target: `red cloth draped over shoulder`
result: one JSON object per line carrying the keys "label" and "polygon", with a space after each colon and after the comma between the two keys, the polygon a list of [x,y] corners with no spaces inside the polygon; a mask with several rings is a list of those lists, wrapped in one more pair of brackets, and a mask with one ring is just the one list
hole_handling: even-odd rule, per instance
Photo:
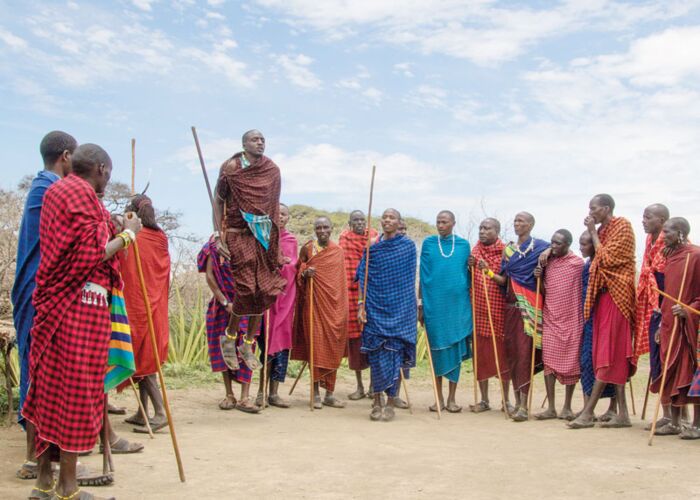
{"label": "red cloth draped over shoulder", "polygon": [[[362,329],[357,319],[358,310],[359,288],[359,282],[355,280],[356,271],[363,256],[366,249],[367,239],[367,234],[358,234],[350,230],[345,230],[340,234],[339,241],[339,246],[343,249],[345,262],[345,270],[347,282],[349,307],[348,322],[347,331],[349,339],[361,338]],[[371,229],[370,237],[375,240],[378,234],[376,230]]]}
{"label": "red cloth draped over shoulder", "polygon": [[635,238],[631,223],[627,219],[620,217],[613,217],[609,223],[598,230],[600,242],[590,268],[590,275],[584,309],[584,315],[586,319],[590,318],[595,301],[602,289],[606,288],[610,294],[614,303],[626,319],[633,325],[635,320],[635,281],[636,277],[635,260]]}
{"label": "red cloth draped over shoulder", "polygon": [[322,376],[324,372],[336,370],[340,364],[344,353],[347,340],[347,320],[348,314],[347,285],[344,272],[344,254],[342,248],[333,242],[329,242],[327,247],[321,251],[314,253],[314,242],[310,241],[301,249],[297,277],[297,311],[295,320],[294,339],[291,355],[292,359],[308,361],[309,357],[310,311],[311,304],[309,280],[302,278],[302,273],[310,267],[315,268],[313,301],[314,357],[315,378]]}
{"label": "red cloth draped over shoulder", "polygon": [[[671,309],[675,303],[665,299],[661,305],[662,317],[660,329],[660,350],[662,363],[665,361],[674,324],[677,320],[676,334],[669,359],[666,383],[663,392],[662,403],[675,405],[700,404],[700,398],[689,398],[687,394],[697,367],[696,356],[698,327],[700,320],[699,316],[689,313],[687,318],[674,319]],[[700,309],[700,247],[688,244],[675,250],[667,259],[665,271],[665,292],[696,309]],[[688,258],[688,269],[683,291],[680,290],[686,258]],[[658,392],[660,385],[660,376],[651,384],[652,391]]]}
{"label": "red cloth draped over shoulder", "polygon": [[663,254],[664,242],[664,234],[662,230],[654,242],[651,234],[647,235],[645,249],[637,286],[636,305],[634,355],[638,357],[649,352],[649,325],[653,310],[659,306],[659,294],[652,290],[658,286],[655,273],[664,273],[666,259]]}
{"label": "red cloth draped over shoulder", "polygon": [[[168,248],[168,238],[162,230],[144,227],[137,236],[137,241],[145,283],[150,304],[159,357],[162,365],[167,360],[169,336],[168,303],[171,264]],[[148,325],[147,314],[136,265],[135,251],[131,248],[126,252],[121,252],[120,258],[124,283],[124,297],[131,330],[132,340],[136,364],[136,371],[132,378],[143,377],[157,372]],[[120,390],[129,385],[128,381],[119,386]]]}
{"label": "red cloth draped over shoulder", "polygon": [[[478,269],[474,278],[474,285],[472,303],[475,316],[476,332],[481,337],[490,337],[491,333],[485,296],[482,274]],[[487,287],[495,333],[498,338],[503,338],[504,332],[504,321],[505,297],[500,287],[487,277]],[[490,269],[496,272],[500,269],[501,262],[505,245],[499,238],[494,244],[486,246],[479,242],[475,246],[472,253],[477,263],[481,260],[485,261]]]}

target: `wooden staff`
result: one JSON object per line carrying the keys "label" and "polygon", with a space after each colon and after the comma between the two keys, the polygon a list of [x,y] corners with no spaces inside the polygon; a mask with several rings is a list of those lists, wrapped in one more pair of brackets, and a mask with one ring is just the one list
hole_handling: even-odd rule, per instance
{"label": "wooden staff", "polygon": [[146,428],[151,439],[155,438],[151,428],[147,413],[144,407],[132,377],[130,377],[129,381],[132,388],[138,404],[139,410],[141,415],[144,420]]}
{"label": "wooden staff", "polygon": [[370,191],[369,206],[367,216],[367,233],[366,248],[365,267],[363,291],[362,300],[366,302],[368,279],[369,264],[370,258],[371,234],[371,215],[373,199],[374,180],[375,180],[376,167],[374,164],[372,168]]}
{"label": "wooden staff", "polygon": [[431,376],[436,407],[438,420],[442,419],[441,418],[441,410],[438,393],[436,375],[435,375],[433,362],[427,330],[425,330],[425,337],[428,357]]}
{"label": "wooden staff", "polygon": [[662,296],[670,300],[676,304],[679,305],[688,311],[696,315],[700,315],[700,311],[680,301],[680,299],[677,299],[662,291],[657,289],[653,290],[657,292]]}
{"label": "wooden staff", "polygon": [[[486,274],[482,269],[482,275],[484,294],[486,301],[489,324],[490,328],[495,361],[502,398],[502,404],[506,421],[509,418],[506,406],[505,392],[501,373],[496,338],[495,329],[494,327],[488,291],[488,286]],[[477,333],[475,329],[473,333],[475,340]]]}
{"label": "wooden staff", "polygon": [[269,337],[269,322],[270,314],[268,309],[265,313],[265,338],[264,355],[263,376],[264,378],[262,386],[263,388],[263,410],[266,406],[267,401],[268,379],[269,374],[268,371],[268,366],[269,362],[268,357],[270,338]]}
{"label": "wooden staff", "polygon": [[646,412],[648,401],[650,391],[651,377],[651,372],[650,370],[649,374],[646,388],[644,401],[642,410],[641,419],[641,420],[645,420]]}
{"label": "wooden staff", "polygon": [[405,377],[403,373],[403,368],[400,368],[400,375],[401,383],[403,387],[407,405],[408,405],[409,412],[412,416],[413,414],[413,409],[411,404],[409,395],[407,387],[407,383]]}
{"label": "wooden staff", "polygon": [[[221,216],[218,211],[218,208],[214,200],[203,156],[195,127],[193,125],[191,128],[195,143],[198,155],[204,178],[208,194],[213,211],[214,223],[216,231],[221,231]],[[225,235],[221,235],[222,239]]]}
{"label": "wooden staff", "polygon": [[538,328],[539,306],[541,283],[541,277],[537,277],[534,317],[534,329],[532,338],[533,346],[532,344],[531,363],[530,383],[529,388],[527,405],[528,411],[528,420],[531,420],[531,409],[534,380],[535,366],[536,341]]}
{"label": "wooden staff", "polygon": [[289,392],[290,397],[293,393],[297,384],[299,381],[304,371],[308,365],[308,362],[304,361],[298,374]]}
{"label": "wooden staff", "polygon": [[629,383],[630,397],[633,417],[634,416],[636,416],[636,410],[635,406],[634,393],[633,388],[632,381],[630,378]]}
{"label": "wooden staff", "polygon": [[[178,446],[174,424],[171,413],[164,377],[162,370],[161,364],[152,316],[152,311],[144,276],[139,250],[138,243],[135,239],[132,244],[134,251],[135,260],[140,287],[144,302],[148,327],[153,351],[154,360],[156,364],[160,386],[172,442],[177,463],[179,475],[181,482],[185,482],[185,475],[179,448]],[[135,166],[135,155],[132,150],[132,178],[134,178]],[[132,139],[132,148],[135,146],[135,140]],[[134,216],[130,212],[127,217]]]}
{"label": "wooden staff", "polygon": [[314,383],[314,339],[313,341],[314,333],[314,279],[312,276],[309,280],[310,284],[309,303],[309,358],[310,384],[310,411],[314,411],[315,388]]}
{"label": "wooden staff", "polygon": [[[670,356],[673,346],[678,325],[678,317],[674,315],[674,320],[662,372],[661,384],[659,390],[659,394],[656,406],[649,437],[648,445],[652,447],[653,438],[655,433],[657,421],[663,395],[663,392],[667,374],[668,364],[670,360]],[[685,264],[677,301],[679,301],[682,296],[685,284],[689,262],[690,254],[689,252],[686,256]]]}
{"label": "wooden staff", "polygon": [[112,459],[110,438],[109,434],[110,424],[108,416],[108,395],[104,394],[104,405],[103,424],[102,433],[103,455],[103,475],[111,474],[114,470]]}
{"label": "wooden staff", "polygon": [[[476,323],[476,311],[474,307],[472,307],[473,345],[473,380],[474,402],[474,408],[476,409],[480,401],[478,395],[478,363],[477,346]],[[471,273],[472,306],[474,304],[475,294],[475,280],[476,266],[473,266]]]}

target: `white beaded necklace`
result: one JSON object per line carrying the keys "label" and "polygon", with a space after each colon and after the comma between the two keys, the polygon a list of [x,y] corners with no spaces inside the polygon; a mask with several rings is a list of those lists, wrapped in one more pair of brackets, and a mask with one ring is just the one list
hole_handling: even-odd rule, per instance
{"label": "white beaded necklace", "polygon": [[443,251],[441,243],[441,238],[438,234],[438,245],[440,253],[443,258],[449,258],[453,255],[455,248],[455,236],[453,232],[452,237],[452,247],[450,252],[447,256]]}

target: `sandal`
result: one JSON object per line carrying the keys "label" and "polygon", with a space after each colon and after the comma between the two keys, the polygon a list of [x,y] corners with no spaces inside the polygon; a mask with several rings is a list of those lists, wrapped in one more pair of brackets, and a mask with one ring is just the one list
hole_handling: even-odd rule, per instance
{"label": "sandal", "polygon": [[[262,408],[263,406],[263,399],[264,401],[263,395],[262,393],[258,393],[255,400],[255,405]],[[269,405],[269,398],[268,401],[265,402],[265,407],[268,407]]]}
{"label": "sandal", "polygon": [[314,409],[319,409],[317,410],[323,409],[323,404],[321,401],[320,395],[316,397],[314,397],[314,406],[313,404]]}
{"label": "sandal", "polygon": [[557,419],[558,417],[556,411],[552,411],[546,410],[546,411],[539,413],[535,415],[535,419],[540,421],[553,419]]}
{"label": "sandal", "polygon": [[448,404],[445,409],[450,413],[459,413],[461,412],[463,408],[455,403],[451,404],[453,405]]}
{"label": "sandal", "polygon": [[226,365],[231,371],[236,371],[240,368],[240,364],[238,358],[236,345],[237,339],[226,334],[219,337],[221,354]]}
{"label": "sandal", "polygon": [[245,341],[238,347],[238,352],[249,369],[252,371],[258,370],[262,365],[253,352],[251,345],[247,340],[243,340]]}
{"label": "sandal", "polygon": [[528,411],[524,408],[520,407],[515,414],[511,417],[514,422],[523,422],[528,420]]}
{"label": "sandal", "polygon": [[269,405],[274,406],[280,408],[290,408],[290,403],[283,399],[277,394],[274,394],[269,396],[268,401]]}
{"label": "sandal", "polygon": [[[114,443],[110,443],[110,449],[112,454],[129,454],[141,452],[144,448],[143,444],[135,442],[130,442],[123,437],[119,437]],[[104,453],[104,449],[103,445],[100,445],[100,453]]]}
{"label": "sandal", "polygon": [[[435,403],[433,405],[429,406],[429,411],[433,412],[437,412],[437,407]],[[446,408],[444,404],[443,403],[440,407],[440,411],[444,411]]]}
{"label": "sandal", "polygon": [[46,489],[42,489],[34,486],[29,496],[29,500],[41,500],[50,499],[54,497],[55,491],[56,481],[54,480],[50,488]]}
{"label": "sandal", "polygon": [[119,415],[125,415],[127,411],[126,407],[119,407],[115,406],[110,403],[108,403],[108,409],[107,407],[108,414]]}
{"label": "sandal", "polygon": [[409,407],[408,403],[403,400],[398,396],[393,397],[393,404],[394,408],[401,409],[408,409]]}
{"label": "sandal", "polygon": [[[671,419],[667,417],[662,417],[661,419],[657,420],[656,427],[657,429],[666,425],[670,423]],[[652,423],[650,423],[645,426],[644,430],[646,431],[650,431],[652,427]]]}
{"label": "sandal", "polygon": [[491,410],[489,403],[483,400],[480,401],[480,402],[475,405],[469,405],[469,408],[471,412],[475,413],[479,413]]}
{"label": "sandal", "polygon": [[680,439],[687,440],[691,440],[700,439],[700,428],[691,426],[683,428],[685,429],[679,434]]}
{"label": "sandal", "polygon": [[[620,420],[617,415],[607,421],[603,421],[600,425],[601,428],[622,428],[633,427],[629,419],[625,420]],[[679,431],[680,433],[680,428]]]}
{"label": "sandal", "polygon": [[679,435],[682,433],[682,429],[678,426],[671,424],[673,423],[669,423],[659,428],[658,426],[655,430],[654,435],[663,436]]}
{"label": "sandal", "polygon": [[590,421],[585,421],[581,422],[577,419],[567,423],[567,427],[570,429],[580,429],[591,428],[595,426],[595,423],[592,418]]}
{"label": "sandal", "polygon": [[333,396],[329,397],[325,397],[323,400],[322,404],[333,408],[345,408],[346,404],[343,402],[337,399]]}
{"label": "sandal", "polygon": [[257,406],[251,404],[250,397],[246,398],[246,399],[239,401],[237,405],[236,404],[236,409],[242,412],[252,414],[256,414],[260,412],[261,408]]}
{"label": "sandal", "polygon": [[378,421],[381,420],[382,416],[382,407],[378,405],[374,405],[372,408],[370,415],[370,420],[374,421]]}
{"label": "sandal", "polygon": [[[505,409],[506,412],[509,417],[513,415],[514,415],[517,410],[517,409],[512,403],[508,402],[506,402]],[[500,411],[503,412],[504,410],[503,406],[502,406]]]}
{"label": "sandal", "polygon": [[111,497],[107,498],[97,497],[91,493],[84,491],[83,492],[80,488],[71,494],[66,496],[62,496],[55,492],[50,498],[53,500],[115,500],[115,497]]}
{"label": "sandal", "polygon": [[[149,425],[152,433],[156,434],[155,433],[160,430],[168,426],[167,418],[165,421],[156,422],[152,421],[149,421]],[[133,428],[133,433],[149,434],[148,428],[144,427],[137,428]]]}
{"label": "sandal", "polygon": [[139,412],[127,418],[123,422],[131,425],[145,427],[145,424]]}
{"label": "sandal", "polygon": [[382,411],[381,418],[382,421],[387,422],[392,421],[395,417],[395,412],[393,407],[391,406],[385,406]]}
{"label": "sandal", "polygon": [[367,395],[364,391],[364,390],[358,388],[356,391],[348,395],[348,399],[352,401],[354,401],[362,399],[366,397]]}
{"label": "sandal", "polygon": [[111,472],[106,474],[92,472],[88,466],[79,462],[76,464],[76,477],[78,485],[82,487],[83,486],[98,487],[110,485],[114,482],[114,478]]}
{"label": "sandal", "polygon": [[218,406],[222,410],[230,410],[235,409],[237,402],[237,401],[234,395],[229,395],[220,401]]}

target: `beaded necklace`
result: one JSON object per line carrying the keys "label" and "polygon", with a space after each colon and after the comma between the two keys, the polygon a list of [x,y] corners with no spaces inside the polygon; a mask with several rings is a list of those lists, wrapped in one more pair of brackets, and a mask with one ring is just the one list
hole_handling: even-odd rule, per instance
{"label": "beaded necklace", "polygon": [[516,242],[513,246],[514,250],[519,254],[519,258],[522,258],[526,256],[528,252],[532,251],[534,248],[534,238],[530,237],[530,242],[524,251],[520,251],[520,246]]}
{"label": "beaded necklace", "polygon": [[450,252],[449,255],[445,255],[442,248],[441,242],[441,238],[438,234],[438,245],[440,253],[443,258],[449,258],[453,255],[455,248],[455,236],[453,232],[452,237],[452,247]]}

